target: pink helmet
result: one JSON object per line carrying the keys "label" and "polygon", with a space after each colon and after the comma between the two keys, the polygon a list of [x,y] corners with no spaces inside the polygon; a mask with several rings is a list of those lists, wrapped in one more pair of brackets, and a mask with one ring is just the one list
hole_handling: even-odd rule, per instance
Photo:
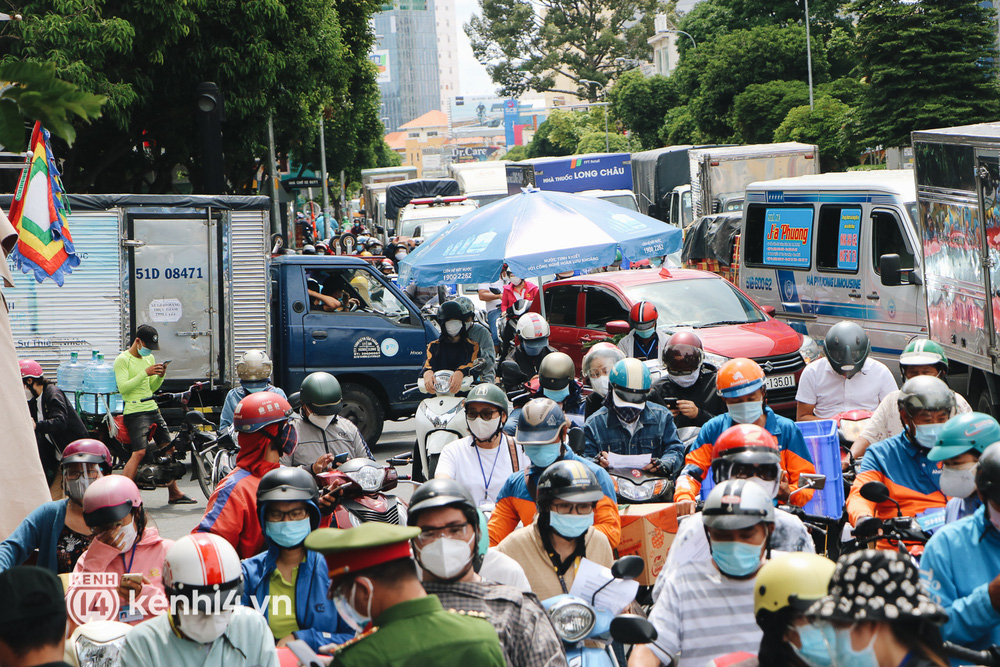
{"label": "pink helmet", "polygon": [[83,511],[85,522],[92,528],[103,526],[114,523],[122,519],[134,509],[142,506],[142,499],[138,487],[130,478],[120,475],[108,475],[93,482],[87,489],[83,498]]}
{"label": "pink helmet", "polygon": [[24,378],[41,378],[44,374],[42,367],[38,362],[32,359],[23,359],[19,361],[21,377]]}
{"label": "pink helmet", "polygon": [[74,463],[96,463],[100,464],[105,475],[110,475],[112,468],[112,459],[108,448],[99,440],[88,438],[73,440],[63,451],[62,466]]}

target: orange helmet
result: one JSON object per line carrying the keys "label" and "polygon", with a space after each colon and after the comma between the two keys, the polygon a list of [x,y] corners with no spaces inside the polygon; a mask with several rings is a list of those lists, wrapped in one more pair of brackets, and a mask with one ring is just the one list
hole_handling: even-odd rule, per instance
{"label": "orange helmet", "polygon": [[747,358],[734,358],[722,365],[717,374],[716,382],[719,394],[725,398],[735,398],[745,396],[754,392],[763,387],[765,375],[763,370],[754,360]]}
{"label": "orange helmet", "polygon": [[770,474],[761,475],[765,477],[780,475],[780,449],[776,438],[762,427],[752,424],[740,424],[728,428],[716,440],[713,452],[712,471],[714,482],[719,483],[732,477],[733,466],[739,466],[757,470],[770,469]]}

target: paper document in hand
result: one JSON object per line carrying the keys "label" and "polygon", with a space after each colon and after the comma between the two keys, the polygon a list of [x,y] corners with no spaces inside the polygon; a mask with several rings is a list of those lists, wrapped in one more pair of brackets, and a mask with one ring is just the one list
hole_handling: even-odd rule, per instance
{"label": "paper document in hand", "polygon": [[616,469],[641,469],[651,463],[651,454],[633,455],[622,455],[611,452],[608,452],[607,456],[609,468]]}
{"label": "paper document in hand", "polygon": [[582,558],[569,594],[583,598],[589,605],[595,592],[605,586],[598,594],[593,605],[597,608],[604,609],[614,614],[618,614],[635,599],[639,586],[638,582],[616,579],[612,576],[610,568],[602,566],[591,560]]}

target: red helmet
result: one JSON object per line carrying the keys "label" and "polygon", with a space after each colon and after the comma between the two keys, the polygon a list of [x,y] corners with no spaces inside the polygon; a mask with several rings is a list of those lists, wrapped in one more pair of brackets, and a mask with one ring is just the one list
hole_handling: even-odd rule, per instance
{"label": "red helmet", "polygon": [[658,315],[656,307],[650,301],[639,301],[630,308],[628,318],[631,328],[639,330],[647,330],[655,327],[657,321]]}
{"label": "red helmet", "polygon": [[108,448],[101,442],[95,439],[86,438],[73,441],[63,450],[61,465],[65,466],[73,463],[96,463],[100,464],[105,475],[111,474],[112,466],[112,459]]}
{"label": "red helmet", "polygon": [[286,421],[292,413],[292,409],[288,401],[279,395],[272,392],[257,392],[247,396],[238,403],[234,413],[233,426],[238,431],[246,433],[256,432],[268,425],[273,423]]}
{"label": "red helmet", "polygon": [[41,378],[44,374],[42,367],[38,362],[32,359],[19,360],[20,373],[22,378]]}
{"label": "red helmet", "polygon": [[704,358],[704,352],[702,342],[698,335],[691,331],[679,331],[669,337],[662,352],[662,363],[670,374],[679,376],[688,375],[700,369]]}
{"label": "red helmet", "polygon": [[87,489],[83,498],[83,513],[86,524],[92,528],[103,526],[117,522],[130,513],[134,508],[141,507],[142,503],[141,495],[137,486],[131,479],[122,475],[108,475],[93,482]]}
{"label": "red helmet", "polygon": [[754,424],[741,424],[732,426],[723,432],[717,439],[714,446],[712,467],[713,479],[718,483],[730,478],[733,466],[739,464],[748,464],[753,466],[774,465],[776,475],[780,469],[780,449],[775,437],[763,428]]}

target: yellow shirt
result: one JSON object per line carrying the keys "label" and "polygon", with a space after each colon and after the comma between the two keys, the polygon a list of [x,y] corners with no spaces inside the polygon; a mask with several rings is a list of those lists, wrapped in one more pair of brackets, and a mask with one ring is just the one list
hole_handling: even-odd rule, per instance
{"label": "yellow shirt", "polygon": [[292,581],[288,583],[276,567],[270,578],[268,611],[267,618],[269,626],[276,641],[277,641],[300,629],[297,624],[295,594],[295,581],[297,580],[298,566],[292,571]]}
{"label": "yellow shirt", "polygon": [[119,354],[114,363],[114,370],[119,391],[125,403],[124,414],[130,414],[142,412],[151,412],[158,409],[155,401],[140,402],[140,399],[150,397],[162,384],[164,378],[158,375],[151,376],[146,374],[146,369],[156,363],[153,354],[143,357],[136,357],[126,350]]}

